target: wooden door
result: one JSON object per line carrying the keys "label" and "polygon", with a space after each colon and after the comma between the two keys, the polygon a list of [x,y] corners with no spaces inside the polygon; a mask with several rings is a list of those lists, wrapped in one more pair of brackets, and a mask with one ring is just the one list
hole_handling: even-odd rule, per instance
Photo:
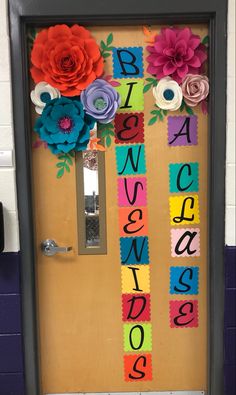
{"label": "wooden door", "polygon": [[[86,219],[77,200],[82,188],[77,172],[81,160],[72,158],[73,165],[68,164],[70,172],[65,171],[63,177],[57,178],[58,163],[63,161],[49,151],[34,135],[33,140],[33,182],[37,264],[37,286],[42,394],[90,392],[187,391],[207,391],[207,233],[208,217],[207,213],[208,197],[208,116],[202,112],[201,105],[194,107],[186,105],[175,111],[158,111],[152,93],[153,76],[147,72],[147,45],[153,45],[153,37],[160,32],[161,26],[142,27],[138,26],[121,27],[115,26],[98,27],[90,26],[90,30],[99,44],[103,40],[102,52],[109,54],[105,58],[105,74],[120,94],[122,101],[112,128],[111,143],[102,154],[105,158],[105,194],[98,199],[106,199],[106,231],[107,253],[81,254],[78,241],[84,234],[81,230]],[[140,74],[118,78],[116,48],[131,49],[131,57],[135,56]],[[60,246],[72,246],[72,251],[45,257],[40,248],[41,241],[52,238]],[[134,261],[127,259],[132,238],[138,237],[136,246],[141,257],[138,261],[133,248]],[[203,40],[207,35],[207,27],[203,25],[191,25],[192,32]],[[141,317],[134,308],[142,309],[134,305],[134,297],[145,297],[145,310]],[[127,128],[127,116],[136,114],[135,124]],[[134,188],[133,179],[140,184],[136,198],[132,199]],[[133,154],[133,167],[128,153],[131,147]],[[33,123],[37,117],[32,104]],[[122,127],[127,130],[121,134]]]}

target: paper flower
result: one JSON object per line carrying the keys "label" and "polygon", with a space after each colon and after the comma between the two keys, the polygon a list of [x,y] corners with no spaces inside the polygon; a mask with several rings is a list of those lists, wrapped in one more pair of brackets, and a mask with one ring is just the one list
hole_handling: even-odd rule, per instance
{"label": "paper flower", "polygon": [[186,27],[184,28],[162,28],[160,34],[155,37],[154,45],[147,46],[147,50],[151,53],[147,58],[149,64],[147,70],[150,74],[155,75],[158,80],[166,76],[170,76],[180,84],[187,74],[198,74],[207,58],[205,45],[201,44],[200,36],[193,34],[190,28]]}
{"label": "paper flower", "polygon": [[120,97],[117,91],[108,83],[104,80],[100,79],[97,79],[84,91],[81,94],[81,101],[83,105],[85,112],[93,117],[100,123],[105,124],[111,122],[114,118],[117,110],[120,104]]}
{"label": "paper flower", "polygon": [[173,111],[177,110],[181,107],[183,97],[181,88],[176,81],[173,80],[169,77],[164,77],[166,78],[162,78],[158,83],[157,86],[153,88],[153,93],[155,100],[156,105],[160,108],[164,110],[168,110]]}
{"label": "paper flower", "polygon": [[205,100],[209,93],[209,82],[208,77],[201,75],[196,75],[188,74],[185,78],[182,84],[182,91],[185,101],[188,106],[194,107],[204,100]]}
{"label": "paper flower", "polygon": [[33,80],[37,83],[41,81],[45,81],[60,91],[63,96],[74,96],[78,95],[92,82],[98,77],[102,75],[104,63],[99,47],[88,30],[81,26],[77,25],[70,27],[66,25],[57,25],[43,30],[38,33],[34,42],[31,54],[31,61],[33,65],[30,70]]}
{"label": "paper flower", "polygon": [[88,115],[84,113],[81,102],[78,100],[74,100],[62,97],[58,99],[54,99],[47,104],[46,105],[40,117],[36,121],[34,129],[39,135],[40,139],[46,142],[53,154],[63,153],[67,153],[72,150],[78,151],[85,150],[90,138],[90,131],[93,127],[95,123],[94,119]]}
{"label": "paper flower", "polygon": [[44,108],[49,101],[53,99],[58,98],[61,96],[60,92],[58,89],[54,88],[46,82],[42,81],[37,84],[36,85],[34,90],[32,90],[30,96],[32,101],[35,105],[35,109],[36,113],[41,114]]}

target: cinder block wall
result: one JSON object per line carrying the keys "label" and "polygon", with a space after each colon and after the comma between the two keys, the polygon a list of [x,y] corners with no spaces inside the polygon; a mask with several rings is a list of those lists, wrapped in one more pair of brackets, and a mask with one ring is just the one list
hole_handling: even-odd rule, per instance
{"label": "cinder block wall", "polygon": [[[8,168],[0,168],[0,199],[4,206],[5,234],[6,244],[4,253],[0,255],[0,395],[24,395],[23,364],[21,328],[20,285],[20,265],[18,225],[15,178],[15,169],[14,165]],[[228,11],[228,75],[227,80],[228,84],[227,93],[227,148],[226,171],[226,236],[225,240],[226,248],[225,260],[226,284],[225,325],[225,395],[233,395],[236,391],[235,375],[236,367],[235,354],[231,352],[236,345],[236,296],[235,227],[235,114],[235,19],[235,0],[229,0]],[[12,118],[9,39],[7,16],[7,0],[0,0],[0,46],[1,50],[0,67],[0,150],[14,149]]]}

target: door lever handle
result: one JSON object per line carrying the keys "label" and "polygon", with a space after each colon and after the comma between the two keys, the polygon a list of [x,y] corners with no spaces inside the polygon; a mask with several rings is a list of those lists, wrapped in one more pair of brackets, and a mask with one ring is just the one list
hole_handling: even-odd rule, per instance
{"label": "door lever handle", "polygon": [[52,256],[58,253],[66,253],[72,250],[72,247],[59,247],[54,240],[48,239],[41,243],[41,249],[42,253],[46,256]]}

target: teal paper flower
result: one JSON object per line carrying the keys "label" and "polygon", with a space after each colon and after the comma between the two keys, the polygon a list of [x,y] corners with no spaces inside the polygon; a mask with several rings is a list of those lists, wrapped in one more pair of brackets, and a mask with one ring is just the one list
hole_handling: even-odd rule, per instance
{"label": "teal paper flower", "polygon": [[94,126],[95,120],[84,112],[81,102],[77,99],[70,99],[63,97],[58,99],[54,99],[47,103],[40,117],[36,121],[34,129],[39,135],[40,139],[47,142],[49,148],[53,154],[66,153],[72,150],[77,151],[81,151],[86,149],[90,138],[90,131]]}

